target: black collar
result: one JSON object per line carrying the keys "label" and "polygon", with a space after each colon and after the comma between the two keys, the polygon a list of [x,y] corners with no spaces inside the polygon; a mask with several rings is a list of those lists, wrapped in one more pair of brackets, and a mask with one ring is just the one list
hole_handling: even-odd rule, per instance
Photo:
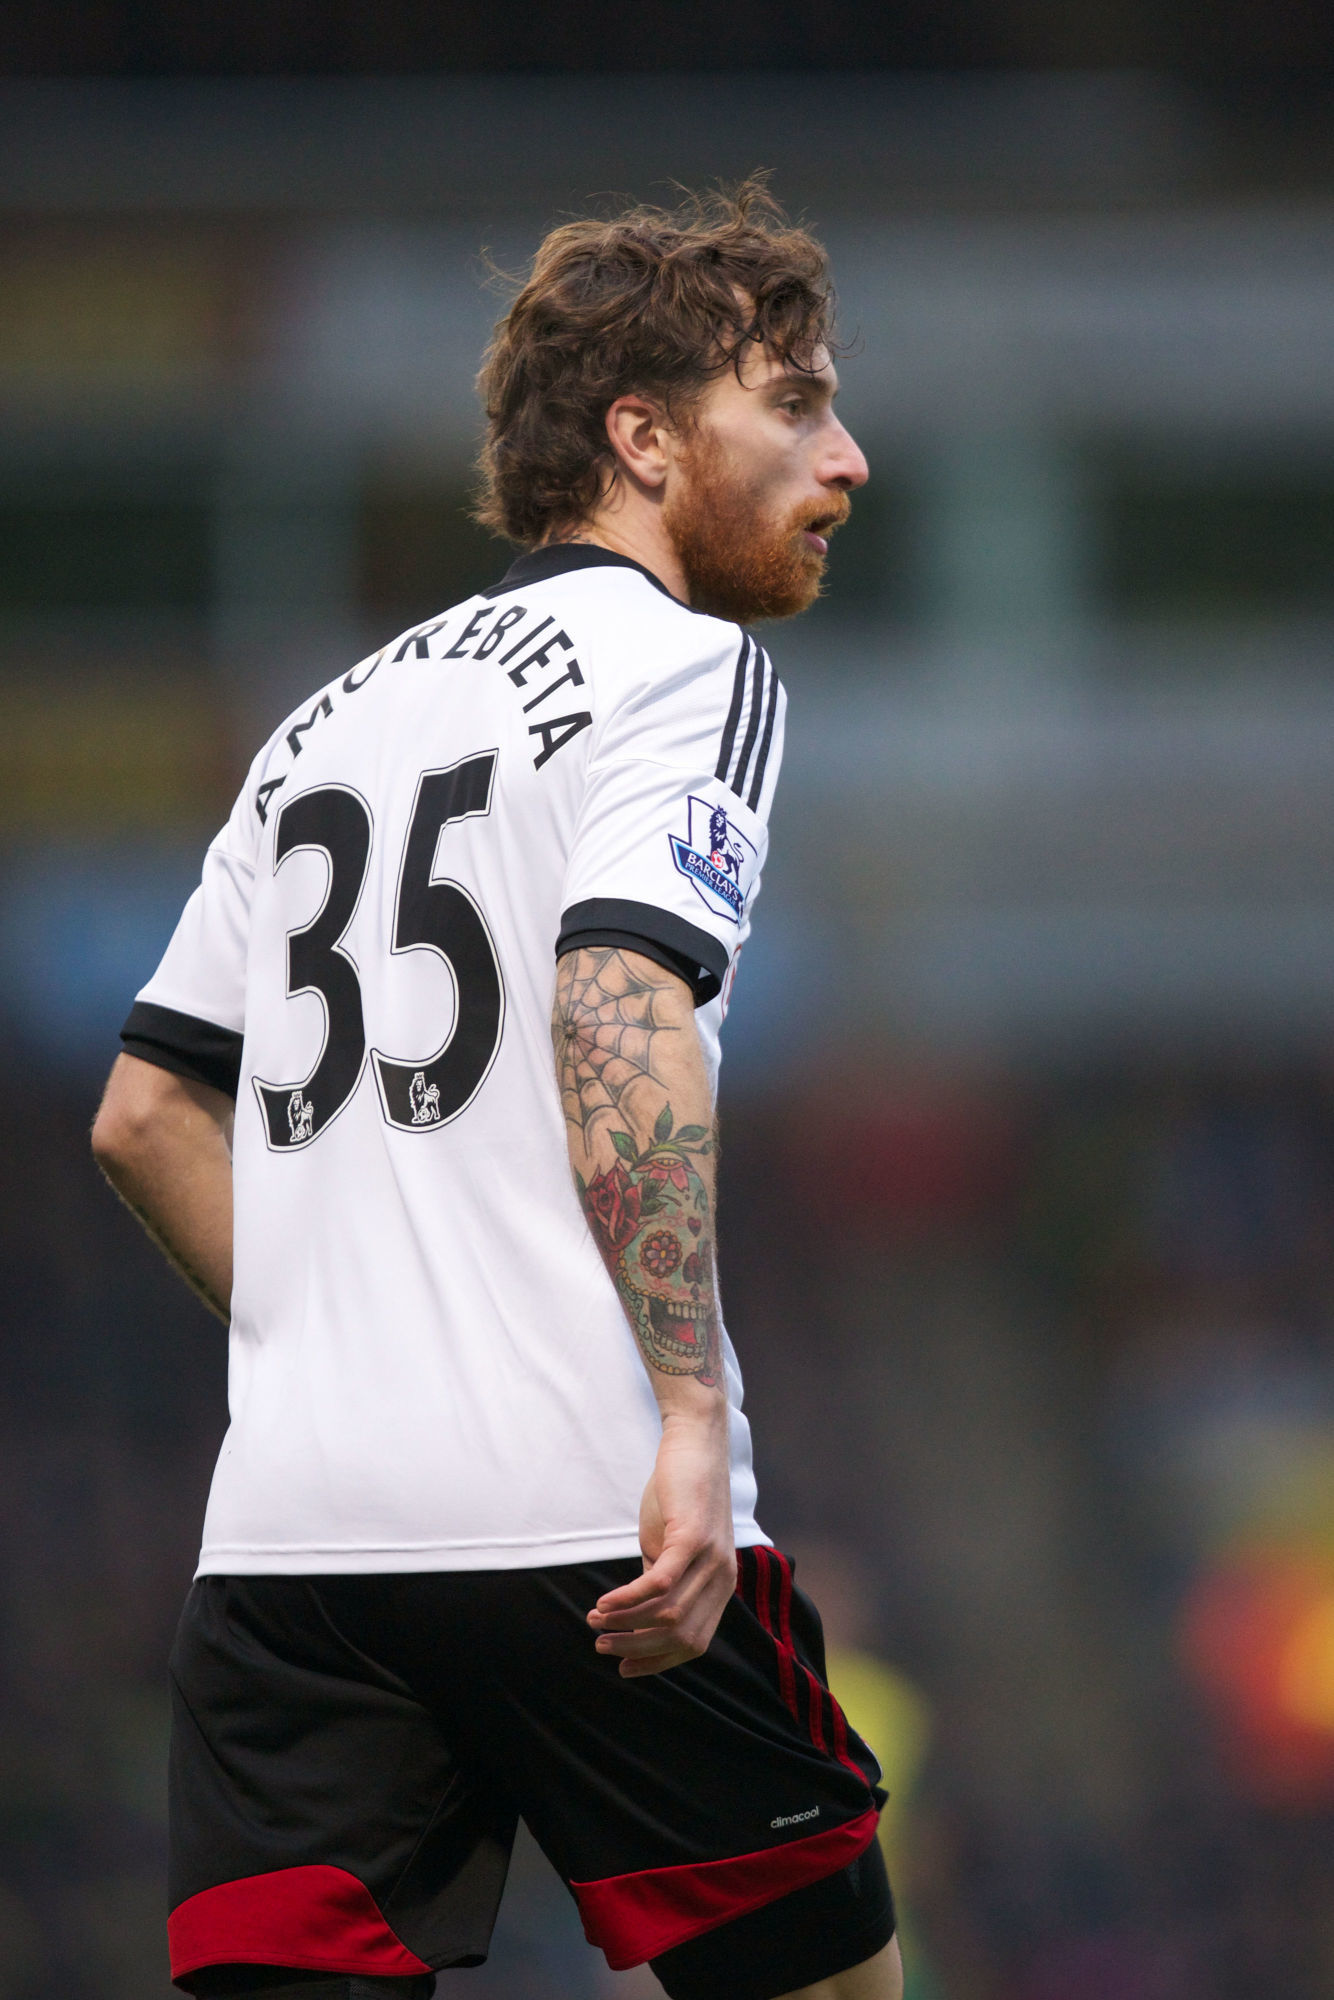
{"label": "black collar", "polygon": [[680,603],[655,574],[641,564],[628,557],[600,546],[577,542],[564,542],[545,545],[519,555],[498,583],[479,593],[492,599],[515,590],[543,582],[561,574],[587,568],[615,566],[636,571],[675,603]]}

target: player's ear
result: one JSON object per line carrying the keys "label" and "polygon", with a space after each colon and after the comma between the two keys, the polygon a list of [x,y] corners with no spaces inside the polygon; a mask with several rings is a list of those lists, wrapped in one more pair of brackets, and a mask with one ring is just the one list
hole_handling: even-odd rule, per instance
{"label": "player's ear", "polygon": [[659,405],[642,395],[628,394],[616,399],[608,408],[605,419],[607,434],[619,471],[625,471],[640,485],[651,490],[659,489],[665,480],[669,461],[668,426],[664,412]]}

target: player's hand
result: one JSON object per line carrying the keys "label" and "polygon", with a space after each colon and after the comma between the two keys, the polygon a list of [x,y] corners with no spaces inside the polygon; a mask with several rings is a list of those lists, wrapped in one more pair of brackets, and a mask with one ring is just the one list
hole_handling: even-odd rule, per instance
{"label": "player's hand", "polygon": [[640,1505],[640,1538],[645,1570],[639,1578],[603,1596],[587,1617],[600,1653],[620,1658],[620,1674],[627,1679],[662,1672],[704,1654],[736,1585],[726,1405],[719,1412],[704,1419],[667,1415],[654,1469]]}

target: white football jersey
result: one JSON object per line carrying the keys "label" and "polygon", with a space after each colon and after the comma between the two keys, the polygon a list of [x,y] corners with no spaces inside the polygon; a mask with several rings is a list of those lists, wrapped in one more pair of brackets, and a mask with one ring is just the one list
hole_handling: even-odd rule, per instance
{"label": "white football jersey", "polygon": [[[703,1045],[715,1075],[725,998],[757,890],[782,743],[784,696],[763,650],[736,626],[686,609],[636,563],[590,546],[566,545],[521,556],[498,586],[419,626],[330,684],[281,726],[258,757],[165,954],[123,1030],[131,1052],[234,1093],[235,1262],[227,1430],[207,1510],[200,1574],[494,1568],[584,1561],[638,1552],[638,1508],[661,1435],[648,1374],[573,1187],[549,1033],[557,952],[576,942],[620,942],[680,971],[693,984]],[[737,1543],[761,1542],[739,1369],[724,1336]]]}

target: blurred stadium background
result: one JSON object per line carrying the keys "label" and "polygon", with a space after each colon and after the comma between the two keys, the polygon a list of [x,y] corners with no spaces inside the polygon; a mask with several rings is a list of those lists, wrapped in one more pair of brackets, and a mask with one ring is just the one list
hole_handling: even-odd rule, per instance
{"label": "blurred stadium background", "polygon": [[[268,8],[256,60],[218,9],[48,9],[0,31],[0,1177],[0,1688],[0,2000],[144,2000],[168,1992],[162,1941],[164,1664],[224,1413],[224,1339],[160,1266],[91,1169],[85,1131],[129,998],[153,966],[252,749],[297,699],[400,628],[494,577],[506,554],[467,521],[473,369],[498,303],[482,254],[516,267],[561,210],[763,166],[830,242],[849,336],[843,408],[873,465],[816,613],[772,641],[792,697],[788,762],[758,932],[740,975],[725,1069],[725,1290],[759,1440],[764,1517],[826,1606],[839,1686],[892,1774],[892,1842],[915,2000],[1327,2000],[1334,1987],[1334,104],[1315,72],[1228,82],[1159,71],[1022,69],[1063,47],[1056,9],[1028,9],[1029,35],[976,43],[1018,69],[866,71],[859,62],[953,63],[927,14],[829,33],[805,72],[788,8],[732,10],[715,74],[595,75],[600,37],[624,70],[636,67],[627,19],[597,8],[508,75],[503,26],[476,8],[415,17],[428,40],[466,12],[472,73],[415,74],[352,8],[324,9],[317,78],[239,73],[297,67],[313,10]],[[647,1990],[599,1971],[541,1860],[526,1849],[478,2000],[604,2000]],[[1275,7],[1263,55],[1292,55],[1305,14]],[[1158,54],[1170,61],[1188,15],[1162,8]]]}

